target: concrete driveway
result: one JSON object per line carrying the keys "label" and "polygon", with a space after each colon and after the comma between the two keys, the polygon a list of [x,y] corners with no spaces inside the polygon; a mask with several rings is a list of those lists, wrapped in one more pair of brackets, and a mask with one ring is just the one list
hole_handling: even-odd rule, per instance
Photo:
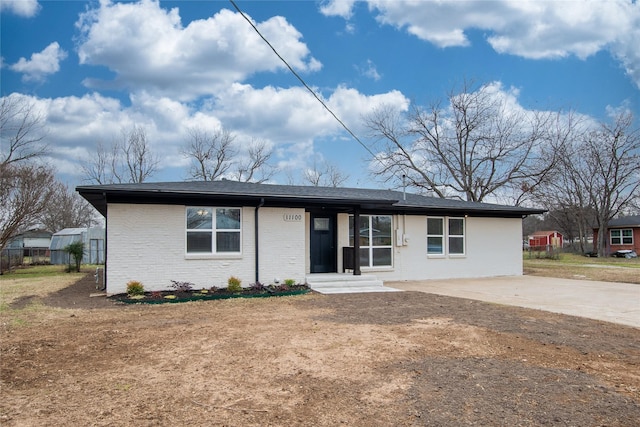
{"label": "concrete driveway", "polygon": [[640,328],[640,285],[531,276],[508,276],[502,277],[471,279],[462,279],[392,282],[385,282],[386,286],[409,291],[416,291],[471,299],[530,308],[606,321]]}

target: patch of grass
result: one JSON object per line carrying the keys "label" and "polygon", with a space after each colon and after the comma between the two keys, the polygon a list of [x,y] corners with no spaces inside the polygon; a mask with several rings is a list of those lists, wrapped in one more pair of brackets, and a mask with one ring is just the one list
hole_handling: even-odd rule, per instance
{"label": "patch of grass", "polygon": [[[35,278],[56,276],[65,275],[65,276],[74,275],[78,277],[82,275],[78,273],[67,273],[66,271],[68,267],[67,265],[37,265],[35,266],[26,266],[13,269],[9,272],[4,272],[0,277],[0,282],[13,279],[22,278]],[[91,272],[95,272],[97,265],[83,265],[81,269],[81,273]]]}
{"label": "patch of grass", "polygon": [[572,253],[561,253],[558,259],[553,260],[547,259],[537,259],[529,256],[528,252],[523,252],[523,260],[526,262],[530,261],[544,263],[544,262],[574,265],[586,265],[619,266],[634,268],[640,268],[640,257],[631,259],[610,257],[602,257],[594,258]]}
{"label": "patch of grass", "polygon": [[10,325],[13,327],[23,327],[28,325],[28,322],[22,318],[16,317],[12,319],[11,318]]}
{"label": "patch of grass", "polygon": [[594,258],[586,257],[576,254],[563,253],[558,260],[529,258],[527,254],[523,255],[523,259],[524,273],[529,275],[564,278],[640,284],[640,259],[636,259],[614,258],[610,257],[604,258]]}
{"label": "patch of grass", "polygon": [[[0,300],[3,312],[11,303],[17,299],[30,296],[41,297],[64,288],[83,277],[85,273],[65,273],[60,270],[60,266],[53,266],[58,268],[58,273],[56,274],[48,270],[37,273],[3,275],[0,281]],[[32,267],[39,270],[42,266]]]}
{"label": "patch of grass", "polygon": [[39,266],[26,266],[13,269],[9,272],[3,272],[3,275],[0,275],[0,281],[21,278],[30,278],[48,276],[54,276],[64,274],[66,266],[54,265],[41,265]]}

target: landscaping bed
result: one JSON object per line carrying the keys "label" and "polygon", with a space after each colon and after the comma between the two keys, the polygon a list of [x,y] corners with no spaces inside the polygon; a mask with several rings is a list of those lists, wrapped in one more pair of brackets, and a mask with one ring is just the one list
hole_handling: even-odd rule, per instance
{"label": "landscaping bed", "polygon": [[261,289],[245,288],[240,291],[233,292],[226,289],[179,291],[166,291],[148,292],[138,295],[118,294],[109,296],[108,299],[116,302],[128,304],[153,304],[178,303],[192,301],[199,301],[216,300],[236,298],[259,298],[285,296],[300,295],[306,294],[310,291],[309,287],[305,285],[296,285],[292,286],[274,286],[264,287]]}

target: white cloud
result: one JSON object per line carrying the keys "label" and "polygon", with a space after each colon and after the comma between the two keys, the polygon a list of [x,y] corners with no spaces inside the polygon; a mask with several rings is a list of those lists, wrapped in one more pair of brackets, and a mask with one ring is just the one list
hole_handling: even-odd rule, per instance
{"label": "white cloud", "polygon": [[610,49],[614,56],[620,61],[626,72],[640,89],[640,12],[633,14],[633,20],[624,33],[619,34],[616,40],[611,43]]}
{"label": "white cloud", "polygon": [[[83,14],[77,24],[82,36],[78,49],[81,64],[103,65],[115,72],[117,76],[113,82],[88,80],[84,83],[91,87],[110,85],[135,91],[143,90],[156,95],[165,95],[184,100],[191,100],[201,96],[214,94],[221,88],[242,80],[258,72],[273,72],[285,69],[283,64],[240,14],[224,9],[207,19],[191,21],[185,28],[181,22],[178,7],[168,10],[161,8],[157,1],[144,0],[139,3],[120,3],[102,2],[99,7]],[[285,18],[276,16],[255,25],[293,68],[300,72],[312,72],[321,69],[321,64],[311,56],[306,45],[299,40],[303,37]]]}
{"label": "white cloud", "polygon": [[60,46],[57,42],[51,42],[43,51],[32,54],[29,60],[23,57],[16,63],[10,67],[12,70],[23,74],[22,80],[26,82],[29,81],[43,81],[48,75],[56,73],[60,70],[60,62],[66,58],[67,54]]}
{"label": "white cloud", "polygon": [[355,3],[355,0],[328,0],[322,2],[319,9],[322,14],[326,16],[336,16],[341,17],[347,19],[351,19],[353,7]]}
{"label": "white cloud", "polygon": [[383,106],[390,107],[398,111],[405,111],[409,108],[410,100],[403,95],[400,91],[394,90],[383,94],[371,95],[364,95],[355,89],[342,86],[336,89],[330,97],[327,103],[330,107],[352,131],[361,138],[369,131],[364,126],[364,118],[375,110]]}
{"label": "white cloud", "polygon": [[375,81],[379,81],[380,80],[382,76],[378,73],[376,65],[371,60],[367,60],[366,65],[367,66],[360,67],[356,67],[360,74]]}
{"label": "white cloud", "polygon": [[[78,97],[40,98],[17,94],[10,95],[27,98],[45,118],[48,130],[49,158],[61,173],[72,174],[79,183],[82,173],[79,163],[94,156],[98,141],[107,145],[121,137],[121,130],[136,125],[144,127],[154,152],[160,157],[161,168],[185,169],[186,161],[179,152],[187,137],[187,128],[198,127],[211,130],[223,127],[234,133],[241,147],[253,139],[263,140],[275,149],[281,166],[300,168],[310,161],[318,142],[326,139],[345,138],[345,131],[311,94],[301,87],[283,88],[268,87],[256,89],[249,85],[237,83],[219,93],[217,97],[199,102],[195,105],[141,91],[130,96],[130,105],[124,105],[119,100],[93,93]],[[337,87],[324,102],[357,134],[363,135],[362,117],[378,105],[391,104],[403,110],[410,102],[398,91],[369,96],[347,87]]]}
{"label": "white cloud", "polygon": [[36,15],[40,9],[40,6],[37,0],[2,0],[0,3],[0,12],[8,11],[22,17],[28,18],[32,17]]}
{"label": "white cloud", "polygon": [[640,88],[640,51],[638,43],[640,35],[640,3],[629,0],[613,0],[604,2],[599,0],[540,1],[536,0],[498,0],[490,2],[470,0],[440,1],[424,1],[402,0],[395,1],[369,0],[369,7],[377,13],[376,19],[381,23],[403,29],[421,39],[443,48],[470,45],[465,31],[473,29],[486,31],[486,41],[499,53],[515,55],[531,59],[553,59],[574,55],[580,59],[584,59],[604,49],[609,49],[622,64],[631,78]]}
{"label": "white cloud", "polygon": [[[219,95],[211,112],[222,121],[225,127],[244,130],[249,133],[262,136],[278,144],[283,144],[344,134],[344,129],[307,90],[301,87],[285,88],[277,88],[270,86],[263,88],[254,88],[249,85],[234,84],[229,90]],[[381,104],[390,104],[402,109],[408,107],[409,101],[398,91],[393,91],[383,94],[369,96],[362,94],[355,89],[338,87],[324,101],[342,121],[355,131],[361,126],[362,116]]]}

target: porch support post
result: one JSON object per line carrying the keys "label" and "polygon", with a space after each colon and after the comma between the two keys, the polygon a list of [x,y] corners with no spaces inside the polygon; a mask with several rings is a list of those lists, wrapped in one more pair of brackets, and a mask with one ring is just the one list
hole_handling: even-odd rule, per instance
{"label": "porch support post", "polygon": [[354,210],[354,264],[353,275],[357,276],[361,275],[360,256],[359,257],[360,245],[359,239],[360,235],[359,229],[360,223],[360,211],[358,206]]}

